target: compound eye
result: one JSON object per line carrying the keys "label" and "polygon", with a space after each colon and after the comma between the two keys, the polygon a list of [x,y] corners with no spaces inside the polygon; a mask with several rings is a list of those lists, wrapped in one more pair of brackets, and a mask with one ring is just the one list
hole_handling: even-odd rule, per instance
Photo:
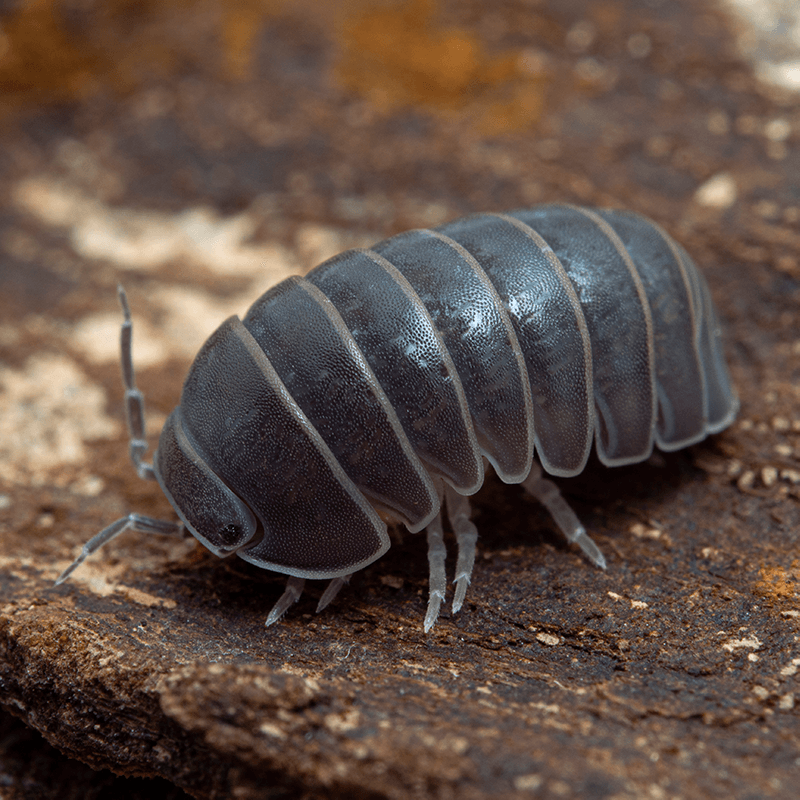
{"label": "compound eye", "polygon": [[218,539],[222,547],[237,547],[241,542],[243,531],[242,526],[234,523],[230,523],[217,530]]}

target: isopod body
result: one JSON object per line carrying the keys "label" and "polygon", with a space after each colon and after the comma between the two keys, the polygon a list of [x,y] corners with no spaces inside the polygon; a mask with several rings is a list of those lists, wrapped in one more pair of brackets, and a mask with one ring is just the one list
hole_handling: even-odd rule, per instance
{"label": "isopod body", "polygon": [[[506,483],[521,483],[550,509],[559,527],[601,566],[603,558],[541,468],[554,476],[572,476],[582,471],[594,440],[599,460],[610,467],[648,459],[654,444],[666,452],[684,447],[728,426],[739,408],[722,353],[719,327],[706,283],[684,250],[654,223],[632,212],[549,205],[507,213],[470,216],[431,230],[414,230],[388,239],[367,250],[348,250],[305,275],[284,280],[258,299],[244,318],[228,318],[204,344],[189,371],[179,404],[165,423],[152,466],[140,460],[145,449],[142,398],[135,386],[130,355],[131,322],[124,295],[123,360],[133,460],[143,477],[155,477],[186,528],[219,557],[234,553],[250,563],[291,576],[286,591],[267,621],[274,621],[300,593],[304,578],[334,579],[321,604],[327,604],[344,580],[390,548],[386,520],[398,520],[414,533],[427,527],[432,591],[425,629],[434,623],[444,596],[444,552],[440,512],[444,501],[459,547],[455,609],[461,606],[472,569],[476,534],[466,497],[481,488],[487,461]],[[132,514],[95,536],[63,578],[89,553],[126,528],[167,533],[180,526]]]}

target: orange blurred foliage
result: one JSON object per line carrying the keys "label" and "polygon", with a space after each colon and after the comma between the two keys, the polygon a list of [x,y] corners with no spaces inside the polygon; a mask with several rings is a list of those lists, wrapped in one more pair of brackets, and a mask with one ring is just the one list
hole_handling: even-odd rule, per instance
{"label": "orange blurred foliage", "polygon": [[260,34],[272,17],[294,20],[300,33],[308,23],[330,35],[339,54],[333,75],[344,89],[364,97],[376,111],[388,113],[407,106],[470,120],[480,134],[488,135],[530,127],[541,118],[550,77],[543,71],[530,71],[526,52],[516,50],[491,53],[475,32],[437,22],[437,0],[404,0],[382,4],[369,0],[335,0],[322,6],[315,0],[98,0],[83,5],[79,14],[67,13],[63,0],[25,0],[0,20],[0,104],[7,106],[33,102],[81,101],[101,89],[127,93],[149,82],[168,80],[180,73],[201,72],[233,81],[256,79],[254,64]]}
{"label": "orange blurred foliage", "polygon": [[341,54],[335,75],[344,87],[366,97],[378,110],[389,111],[402,106],[422,106],[429,110],[447,113],[464,112],[477,120],[481,132],[489,134],[528,126],[537,121],[544,107],[545,78],[526,75],[520,67],[521,53],[513,50],[496,55],[489,53],[475,34],[467,30],[438,26],[435,20],[436,0],[408,0],[391,6],[376,8],[374,3],[356,3],[354,11],[344,16],[340,23],[339,42]]}

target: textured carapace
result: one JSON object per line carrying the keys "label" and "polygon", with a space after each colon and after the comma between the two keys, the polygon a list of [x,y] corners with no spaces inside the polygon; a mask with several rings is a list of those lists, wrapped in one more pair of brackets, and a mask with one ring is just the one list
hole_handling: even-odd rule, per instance
{"label": "textured carapace", "polygon": [[[188,531],[219,557],[235,553],[252,564],[293,576],[267,622],[275,621],[300,594],[305,578],[333,579],[320,604],[325,606],[348,577],[388,550],[387,518],[401,521],[413,532],[427,528],[432,592],[424,627],[433,625],[445,592],[441,510],[444,500],[459,549],[454,610],[461,606],[473,565],[476,534],[466,497],[481,488],[487,461],[506,483],[520,483],[548,507],[560,529],[602,567],[606,562],[552,483],[540,475],[571,476],[582,471],[594,440],[599,460],[610,467],[647,460],[655,444],[664,451],[680,449],[728,426],[738,407],[722,354],[719,328],[706,283],[682,248],[652,222],[634,213],[556,205],[461,219],[432,230],[415,230],[388,239],[367,250],[346,251],[308,273],[279,283],[256,301],[243,320],[232,316],[207,340],[190,369],[179,404],[165,423],[152,467],[141,460],[145,450],[142,396],[135,387],[130,353],[131,321],[124,294],[123,361],[133,460],[141,476],[156,478]],[[165,533],[182,526],[133,514],[114,523],[88,543],[62,580],[91,552],[126,528]]]}

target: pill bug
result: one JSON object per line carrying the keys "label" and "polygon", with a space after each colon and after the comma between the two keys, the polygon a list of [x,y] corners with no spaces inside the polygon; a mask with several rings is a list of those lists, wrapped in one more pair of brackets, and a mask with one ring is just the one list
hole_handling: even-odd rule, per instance
{"label": "pill bug", "polygon": [[231,316],[207,339],[188,373],[179,404],[165,422],[152,464],[142,461],[146,450],[143,397],[135,384],[131,352],[132,320],[124,290],[118,290],[124,314],[121,346],[131,458],[141,478],[156,479],[181,520],[174,523],[130,513],[93,537],[57,582],[63,582],[90,553],[127,529],[150,533],[190,532],[220,558],[235,553],[252,564],[290,576],[285,590],[266,620],[271,625],[300,597],[305,579],[330,579],[317,610],[326,607],[350,576],[383,555],[390,546],[386,520],[402,522],[411,532],[427,531],[431,591],[423,628],[432,628],[445,596],[445,556],[441,510],[445,509],[458,546],[453,612],[461,608],[473,568],[477,535],[467,498],[481,487],[487,462],[506,483],[520,483],[549,510],[561,532],[601,568],[605,559],[555,486],[541,475],[574,476],[585,467],[593,439],[600,462],[611,467],[647,460],[655,445],[666,452],[685,447],[729,426],[739,408],[722,353],[719,327],[706,283],[684,250],[654,223],[633,212],[550,205],[499,214],[482,214],[388,238],[367,250],[350,250],[328,260],[304,277],[290,277],[260,296],[243,320]]}

